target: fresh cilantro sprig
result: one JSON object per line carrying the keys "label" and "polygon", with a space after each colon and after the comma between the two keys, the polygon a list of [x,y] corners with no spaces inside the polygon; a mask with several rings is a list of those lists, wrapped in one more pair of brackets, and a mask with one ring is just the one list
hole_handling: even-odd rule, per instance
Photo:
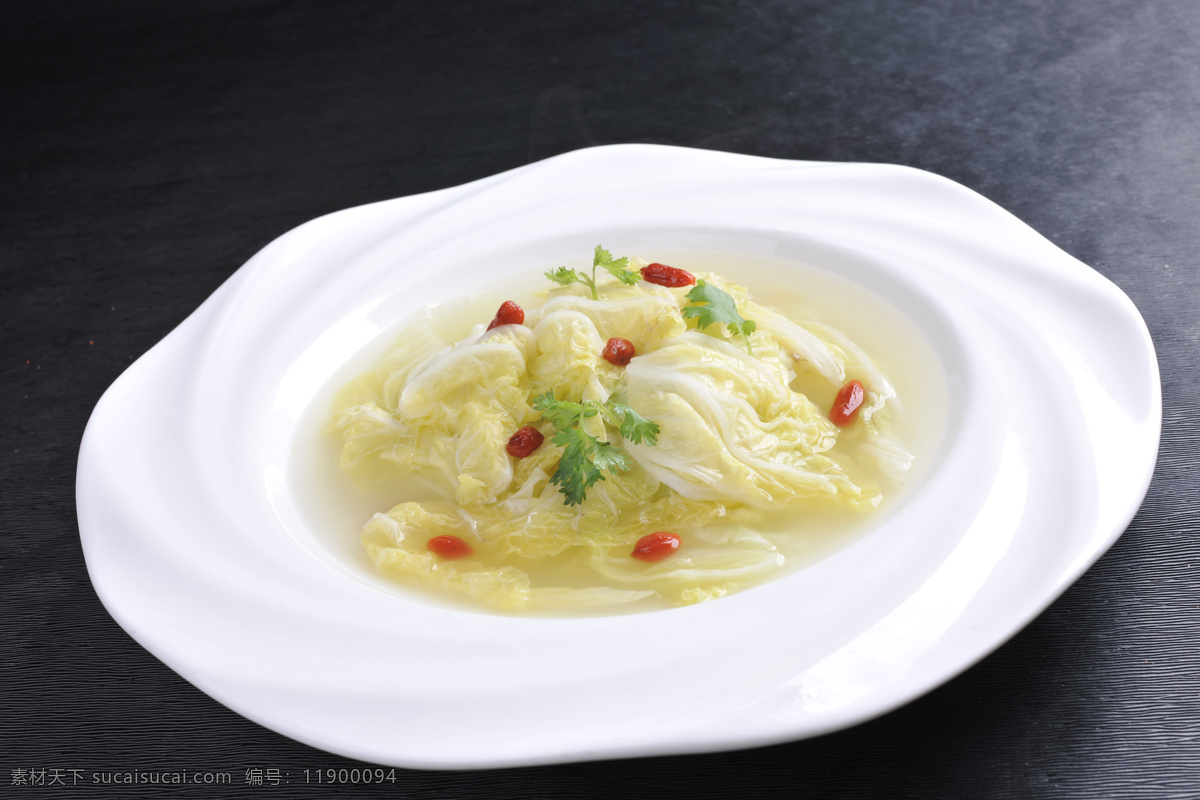
{"label": "fresh cilantro sprig", "polygon": [[627,471],[632,467],[628,454],[621,448],[608,442],[602,442],[584,429],[583,420],[600,415],[608,423],[619,429],[626,440],[653,445],[657,443],[658,425],[642,417],[626,404],[612,400],[602,403],[590,400],[580,403],[556,399],[550,390],[534,400],[533,408],[554,425],[556,432],[551,441],[563,449],[558,466],[549,482],[559,486],[567,505],[578,505],[585,499],[587,490],[604,478],[604,472]]}
{"label": "fresh cilantro sprig", "polygon": [[725,324],[733,335],[742,335],[749,353],[753,357],[750,335],[756,328],[756,322],[743,319],[738,311],[733,297],[718,287],[699,280],[694,288],[685,297],[693,303],[682,310],[682,315],[686,318],[697,318],[698,327],[704,328],[714,324]]}
{"label": "fresh cilantro sprig", "polygon": [[598,406],[608,423],[618,428],[623,438],[637,444],[643,443],[652,446],[657,444],[657,435],[661,429],[657,424],[642,417],[629,406],[610,398],[610,400],[602,405],[589,401]]}
{"label": "fresh cilantro sprig", "polygon": [[598,291],[596,283],[596,271],[598,267],[602,267],[624,284],[635,285],[641,277],[639,273],[628,269],[628,257],[614,259],[610,252],[597,245],[595,249],[592,271],[590,276],[575,270],[571,270],[564,266],[544,273],[546,277],[558,284],[565,286],[577,282],[582,283],[589,287],[593,300],[598,300]]}

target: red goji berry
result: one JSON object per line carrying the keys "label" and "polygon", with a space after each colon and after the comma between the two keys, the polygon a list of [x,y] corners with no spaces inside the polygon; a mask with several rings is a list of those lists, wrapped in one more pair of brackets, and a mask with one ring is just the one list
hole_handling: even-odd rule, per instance
{"label": "red goji berry", "polygon": [[608,339],[602,353],[604,359],[617,366],[626,366],[636,354],[634,345],[626,339],[616,337]]}
{"label": "red goji berry", "polygon": [[865,395],[863,384],[857,380],[851,380],[840,389],[833,403],[829,416],[831,421],[840,426],[845,426],[850,424],[856,419],[858,411],[863,402]]}
{"label": "red goji berry", "polygon": [[473,554],[474,550],[469,544],[459,537],[451,535],[443,535],[430,538],[427,542],[427,549],[434,554],[444,559],[449,560],[459,559]]}
{"label": "red goji berry", "polygon": [[657,532],[641,537],[637,542],[631,554],[632,557],[646,562],[654,562],[662,560],[671,555],[679,548],[681,541],[679,536],[673,533],[665,532]]}
{"label": "red goji berry", "polygon": [[658,263],[651,263],[640,270],[643,280],[650,283],[667,287],[678,287],[696,284],[696,279],[694,275],[684,270]]}
{"label": "red goji berry", "polygon": [[516,303],[512,301],[505,301],[499,308],[494,318],[488,326],[488,331],[500,325],[511,324],[522,324],[525,318],[525,314],[522,308]]}
{"label": "red goji berry", "polygon": [[517,458],[527,457],[543,443],[544,437],[542,433],[532,426],[523,426],[512,435],[506,445],[506,449],[509,454]]}

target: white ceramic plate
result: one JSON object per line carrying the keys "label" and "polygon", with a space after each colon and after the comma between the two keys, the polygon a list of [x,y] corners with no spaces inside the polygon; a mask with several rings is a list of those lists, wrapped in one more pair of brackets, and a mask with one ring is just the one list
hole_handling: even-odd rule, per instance
{"label": "white ceramic plate", "polygon": [[[291,230],[255,256],[180,326],[124,373],[98,403],[81,446],[77,486],[79,525],[91,579],[110,613],[136,640],[203,691],[254,721],[313,746],[370,762],[421,768],[477,767],[734,749],[818,735],[875,717],[934,688],[993,650],[1045,608],[1118,538],[1146,493],[1157,451],[1162,409],[1156,360],[1144,322],[1123,292],[995,205],[953,182],[917,170],[883,165],[801,163],[654,146],[613,146],[576,152],[460,187],[342,211]],[[839,274],[879,296],[912,321],[936,354],[947,383],[946,435],[911,498],[874,529],[840,551],[791,575],[717,602],[643,614],[560,619],[469,614],[383,590],[320,544],[321,531],[299,501],[287,469],[303,412],[332,374],[398,318],[476,287],[566,262],[599,242],[621,254],[684,246],[767,255]]]}

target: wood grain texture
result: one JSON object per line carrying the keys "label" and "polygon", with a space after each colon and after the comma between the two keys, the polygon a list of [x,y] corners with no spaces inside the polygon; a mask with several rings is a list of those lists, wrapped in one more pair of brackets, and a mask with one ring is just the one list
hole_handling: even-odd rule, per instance
{"label": "wood grain texture", "polygon": [[[0,374],[0,796],[540,798],[641,797],[966,798],[1200,798],[1200,515],[1196,514],[1200,408],[1200,9],[1174,0],[847,2],[464,2],[452,4],[223,2],[168,4],[144,1],[109,6],[86,2],[7,5],[0,12],[0,177]],[[361,766],[284,739],[222,708],[165,667],[124,634],[94,597],[80,551],[74,506],[74,465],[87,416],[105,388],[269,240],[316,215],[363,203],[455,185],[581,146],[631,141],[669,143],[787,158],[895,162],[937,172],[982,192],[1126,290],[1148,322],[1162,367],[1165,414],[1160,460],[1147,501],[1117,546],[1030,626],[961,677],[886,717],[820,739],[733,753],[464,773],[396,772],[395,781],[369,788],[303,784],[304,770]],[[189,770],[232,773],[226,788],[23,787],[11,785],[15,771],[35,769],[92,773]],[[247,769],[280,769],[287,786],[249,786]]]}

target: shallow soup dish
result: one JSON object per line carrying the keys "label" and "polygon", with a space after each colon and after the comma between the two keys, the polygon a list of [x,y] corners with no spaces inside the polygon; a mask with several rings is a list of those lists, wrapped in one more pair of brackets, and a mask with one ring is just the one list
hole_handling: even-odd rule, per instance
{"label": "shallow soup dish", "polygon": [[[1121,290],[988,201],[945,179],[902,167],[791,162],[662,147],[618,146],[579,151],[468,185],[334,213],[287,233],[256,255],[175,331],[130,368],[98,403],[81,447],[77,493],[81,534],[91,577],[106,607],[133,637],[204,692],[269,728],[326,750],[376,763],[427,768],[478,767],[739,748],[817,735],[874,717],[939,685],[994,649],[1048,605],[1117,539],[1144,497],[1156,454],[1162,409],[1156,363],[1145,325]],[[336,447],[320,432],[337,388],[383,355],[406,324],[428,318],[452,340],[507,299],[537,297],[548,269],[580,266],[598,242],[615,253],[721,275],[745,287],[758,302],[835,325],[874,356],[895,385],[904,413],[897,424],[915,460],[903,482],[872,512],[846,524],[798,515],[779,521],[787,564],[772,578],[716,600],[687,605],[501,614],[425,591],[377,571],[358,540],[363,521],[395,500],[392,490],[354,486],[336,468]]]}

